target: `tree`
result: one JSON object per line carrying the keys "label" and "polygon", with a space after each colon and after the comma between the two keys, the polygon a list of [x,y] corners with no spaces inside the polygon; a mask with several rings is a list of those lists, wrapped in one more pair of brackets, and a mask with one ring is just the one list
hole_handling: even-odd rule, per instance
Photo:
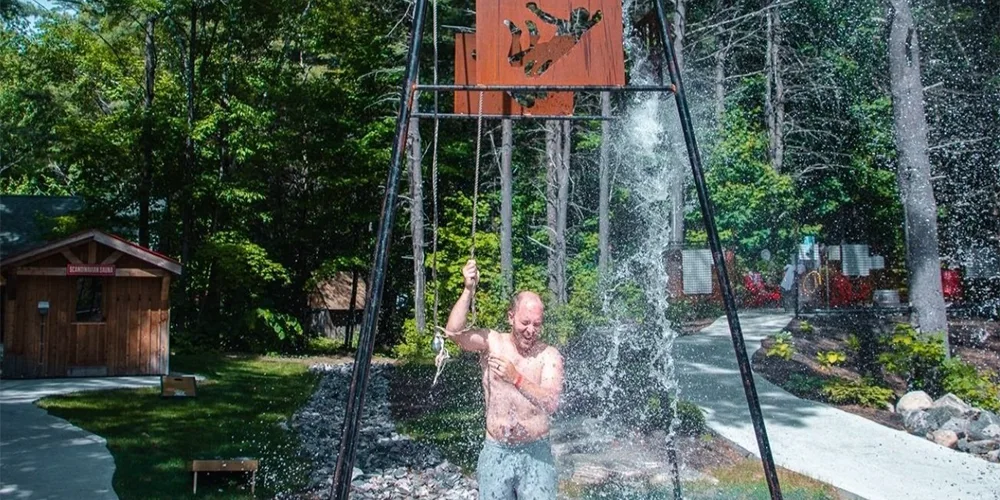
{"label": "tree", "polygon": [[505,296],[510,295],[514,289],[514,281],[512,239],[512,206],[513,202],[512,161],[513,137],[513,123],[511,119],[503,119],[502,127],[500,175],[501,187],[501,244],[500,248],[501,262],[501,280]]}
{"label": "tree", "polygon": [[938,211],[931,180],[931,169],[928,153],[927,124],[925,115],[923,85],[921,80],[919,39],[908,0],[891,0],[892,13],[889,40],[889,63],[896,149],[898,153],[897,179],[904,212],[904,224],[910,301],[918,327],[923,333],[947,332],[947,315],[942,291],[937,223]]}
{"label": "tree", "polygon": [[409,196],[410,224],[412,241],[414,288],[414,317],[418,331],[426,331],[426,312],[425,295],[426,283],[424,247],[423,186],[421,161],[422,151],[418,117],[412,117],[408,128],[409,140],[408,168],[409,174]]}
{"label": "tree", "polygon": [[[601,122],[601,136],[599,168],[599,212],[598,216],[599,234],[599,275],[600,279],[606,279],[609,271],[610,253],[609,237],[610,231],[609,209],[611,189],[610,182],[610,145],[611,137],[609,120]],[[601,92],[601,116],[607,118],[611,116],[611,103],[610,92]]]}

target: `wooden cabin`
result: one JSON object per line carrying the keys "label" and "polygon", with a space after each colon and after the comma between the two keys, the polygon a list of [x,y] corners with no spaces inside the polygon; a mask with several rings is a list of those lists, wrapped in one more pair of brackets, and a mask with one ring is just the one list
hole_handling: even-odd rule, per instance
{"label": "wooden cabin", "polygon": [[0,325],[0,343],[3,347],[2,378],[144,375],[160,375],[169,373],[170,284],[172,277],[181,275],[181,265],[177,261],[118,237],[98,230],[89,230],[6,257],[0,263],[2,321]]}
{"label": "wooden cabin", "polygon": [[327,338],[349,341],[356,326],[360,324],[365,305],[367,286],[359,271],[353,272],[337,272],[331,277],[318,283],[307,297],[309,311],[309,328],[311,332]]}

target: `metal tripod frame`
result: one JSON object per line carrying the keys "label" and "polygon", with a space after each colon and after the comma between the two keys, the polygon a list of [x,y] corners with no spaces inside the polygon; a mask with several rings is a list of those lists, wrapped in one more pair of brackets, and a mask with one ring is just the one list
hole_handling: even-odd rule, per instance
{"label": "metal tripod frame", "polygon": [[[415,0],[403,85],[400,93],[401,103],[396,123],[396,129],[370,278],[341,435],[340,446],[331,491],[331,498],[346,500],[349,495],[357,448],[358,431],[368,383],[380,302],[384,288],[391,235],[397,210],[398,191],[410,118],[414,115],[414,96],[419,89],[436,91],[465,89],[465,86],[420,86],[416,80],[419,66],[419,55],[428,0]],[[782,496],[738,315],[734,292],[729,277],[711,203],[675,53],[670,39],[663,0],[653,0],[672,85],[668,87],[637,87],[571,86],[560,90],[586,90],[674,92],[675,98],[701,210],[717,272],[736,357],[771,498],[779,500]],[[531,86],[468,86],[469,90],[529,90]]]}

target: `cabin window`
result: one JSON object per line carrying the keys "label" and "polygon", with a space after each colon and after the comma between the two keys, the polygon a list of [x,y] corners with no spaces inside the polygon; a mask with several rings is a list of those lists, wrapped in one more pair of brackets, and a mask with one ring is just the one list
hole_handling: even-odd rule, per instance
{"label": "cabin window", "polygon": [[102,278],[96,277],[80,277],[77,282],[77,298],[75,312],[75,322],[103,322],[105,318],[102,309],[103,301]]}

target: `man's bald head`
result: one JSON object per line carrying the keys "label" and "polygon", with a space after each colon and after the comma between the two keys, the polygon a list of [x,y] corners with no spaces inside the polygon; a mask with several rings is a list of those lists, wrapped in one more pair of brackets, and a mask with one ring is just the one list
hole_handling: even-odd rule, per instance
{"label": "man's bald head", "polygon": [[509,308],[509,312],[512,314],[516,313],[519,307],[528,303],[537,303],[544,309],[544,304],[540,296],[534,292],[530,291],[521,291],[512,297]]}

